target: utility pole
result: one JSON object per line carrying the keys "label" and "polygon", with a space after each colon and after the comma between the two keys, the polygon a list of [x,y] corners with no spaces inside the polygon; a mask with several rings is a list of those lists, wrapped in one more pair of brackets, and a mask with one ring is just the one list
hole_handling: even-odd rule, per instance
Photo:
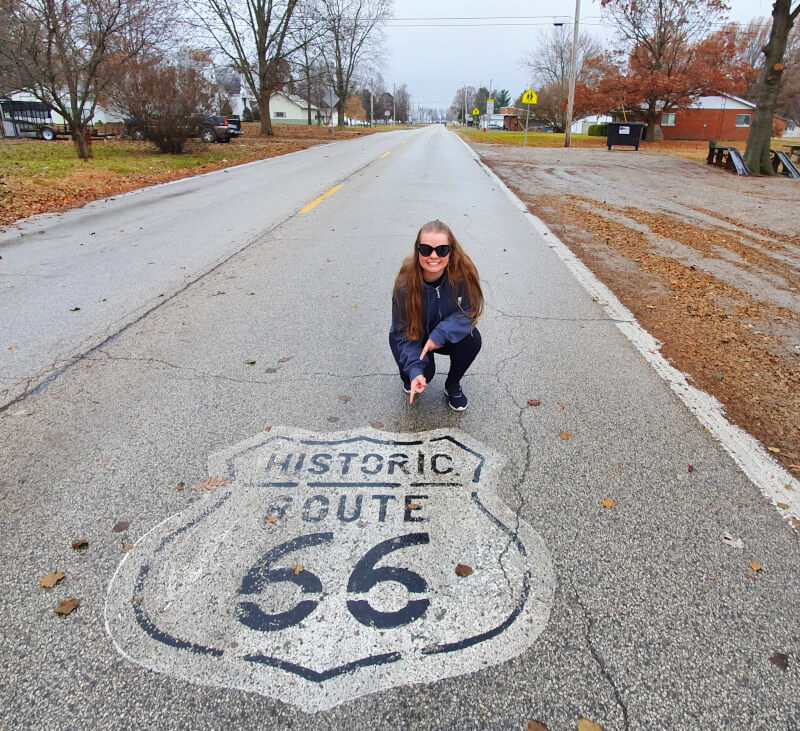
{"label": "utility pole", "polygon": [[396,110],[395,101],[396,89],[396,85],[397,84],[393,83],[393,103],[392,118],[392,122],[393,126],[394,126],[396,118]]}
{"label": "utility pole", "polygon": [[567,105],[564,147],[569,147],[571,140],[571,128],[573,111],[576,76],[577,56],[577,52],[579,32],[580,0],[576,0],[573,36],[573,42],[571,54],[571,58],[568,101]]}

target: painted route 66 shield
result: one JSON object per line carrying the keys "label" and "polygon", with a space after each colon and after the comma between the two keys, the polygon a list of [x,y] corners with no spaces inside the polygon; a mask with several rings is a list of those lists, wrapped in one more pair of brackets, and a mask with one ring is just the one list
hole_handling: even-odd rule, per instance
{"label": "painted route 66 shield", "polygon": [[503,461],[468,436],[452,429],[402,435],[368,430],[321,434],[286,428],[275,428],[209,457],[209,472],[218,486],[189,508],[157,525],[126,554],[111,583],[106,608],[107,626],[117,647],[126,657],[151,669],[195,682],[255,691],[311,711],[323,710],[367,693],[478,671],[515,657],[533,644],[547,622],[555,584],[551,558],[541,538],[500,500],[495,491]]}

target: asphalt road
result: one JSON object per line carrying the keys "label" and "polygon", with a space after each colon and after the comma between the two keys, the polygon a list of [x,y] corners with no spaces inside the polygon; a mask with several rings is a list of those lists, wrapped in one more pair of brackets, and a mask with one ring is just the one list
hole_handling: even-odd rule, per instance
{"label": "asphalt road", "polygon": [[[0,719],[6,728],[524,728],[534,718],[554,729],[572,729],[583,716],[607,728],[788,729],[800,727],[798,536],[626,337],[634,327],[623,310],[596,298],[572,273],[557,245],[528,219],[454,134],[438,127],[375,136],[156,188],[52,219],[37,219],[3,241],[3,338],[32,354],[3,375],[10,400],[31,388],[0,414],[0,606],[2,617]],[[449,223],[480,270],[488,310],[480,324],[484,348],[463,382],[471,407],[461,414],[446,408],[441,372],[412,408],[401,389],[387,342],[392,280],[420,225],[435,216]],[[54,570],[67,575],[54,589],[40,589],[39,578]],[[72,614],[57,617],[54,606],[74,596],[81,604]],[[341,187],[303,214],[300,207],[339,183]],[[462,562],[475,570],[466,577],[453,571]],[[405,569],[387,580],[386,566]]]}

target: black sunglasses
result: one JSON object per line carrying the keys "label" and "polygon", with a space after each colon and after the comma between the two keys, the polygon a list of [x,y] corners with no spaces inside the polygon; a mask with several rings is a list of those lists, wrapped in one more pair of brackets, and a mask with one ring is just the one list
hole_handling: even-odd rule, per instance
{"label": "black sunglasses", "polygon": [[438,257],[443,257],[449,255],[452,247],[449,245],[440,245],[435,247],[425,244],[418,244],[417,249],[422,256],[428,257],[435,251]]}

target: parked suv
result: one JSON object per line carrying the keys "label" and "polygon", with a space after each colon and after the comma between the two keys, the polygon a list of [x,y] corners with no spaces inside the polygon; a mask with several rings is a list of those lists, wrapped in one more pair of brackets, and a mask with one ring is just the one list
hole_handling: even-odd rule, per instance
{"label": "parked suv", "polygon": [[[186,120],[189,131],[189,137],[199,137],[203,142],[210,143],[217,142],[228,143],[232,138],[242,136],[241,123],[238,117],[227,117],[219,115],[189,115]],[[134,118],[126,118],[124,122],[123,135],[135,140],[142,140],[146,139],[145,125],[139,120]]]}

